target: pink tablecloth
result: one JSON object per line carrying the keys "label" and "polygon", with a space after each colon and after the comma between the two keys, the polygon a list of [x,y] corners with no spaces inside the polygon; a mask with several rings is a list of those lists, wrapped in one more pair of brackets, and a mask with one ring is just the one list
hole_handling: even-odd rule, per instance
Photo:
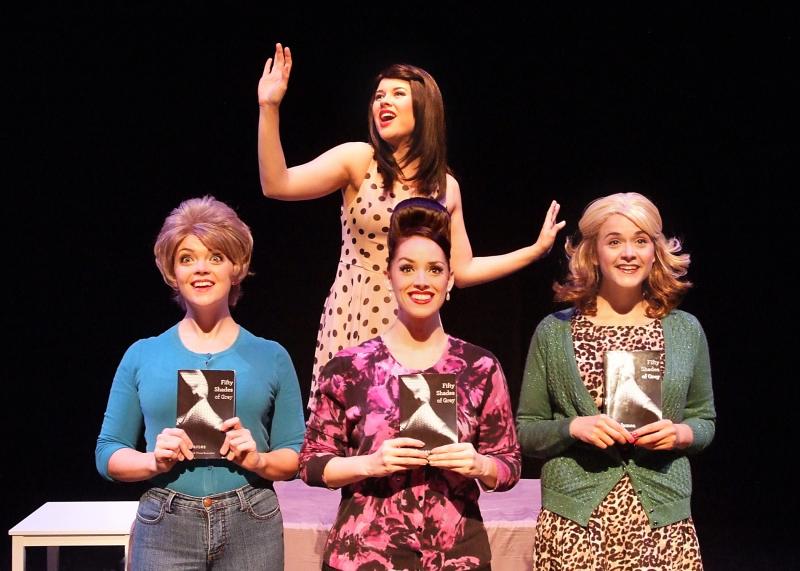
{"label": "pink tablecloth", "polygon": [[[334,520],[340,497],[340,492],[306,486],[300,479],[288,482],[275,482],[275,488],[279,498],[284,524],[286,558],[285,569],[291,571],[320,569],[327,534]],[[522,480],[511,491],[499,493],[481,493],[480,506],[492,549],[494,571],[527,570],[531,568],[533,531],[541,503],[539,480]]]}

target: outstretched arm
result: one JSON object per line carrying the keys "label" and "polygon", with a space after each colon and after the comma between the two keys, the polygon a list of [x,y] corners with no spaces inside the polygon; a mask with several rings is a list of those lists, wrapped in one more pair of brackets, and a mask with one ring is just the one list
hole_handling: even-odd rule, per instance
{"label": "outstretched arm", "polygon": [[467,287],[499,279],[519,270],[547,254],[551,249],[557,234],[565,225],[565,221],[556,222],[560,206],[556,201],[552,201],[536,242],[529,246],[500,255],[481,257],[474,257],[465,225],[460,189],[454,178],[448,176],[447,198],[448,206],[451,216],[451,263],[455,276],[455,282],[458,287]]}
{"label": "outstretched arm", "polygon": [[258,156],[261,187],[265,196],[283,200],[303,200],[317,198],[348,187],[357,186],[368,167],[372,154],[372,149],[367,143],[345,143],[330,150],[308,163],[287,169],[279,132],[279,107],[287,89],[292,66],[292,56],[290,50],[278,43],[273,57],[268,59],[258,86],[259,114],[258,141]]}

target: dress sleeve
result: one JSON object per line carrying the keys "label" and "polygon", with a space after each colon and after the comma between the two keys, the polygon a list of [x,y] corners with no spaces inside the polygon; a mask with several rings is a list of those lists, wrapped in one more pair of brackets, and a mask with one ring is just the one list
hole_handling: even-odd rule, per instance
{"label": "dress sleeve", "polygon": [[700,324],[696,322],[698,337],[696,352],[694,358],[693,376],[688,389],[686,405],[683,412],[683,422],[691,428],[694,436],[693,443],[684,451],[688,454],[698,453],[707,447],[713,439],[715,432],[715,424],[716,416],[711,379],[710,361],[707,340],[704,332]]}
{"label": "dress sleeve", "polygon": [[296,372],[288,352],[283,347],[279,346],[275,361],[277,387],[270,433],[270,450],[289,448],[298,453],[303,442],[304,430],[304,420],[301,396]]}
{"label": "dress sleeve", "polygon": [[101,476],[109,481],[113,480],[108,471],[108,463],[111,456],[118,450],[125,448],[135,449],[143,424],[143,419],[136,378],[139,360],[140,342],[137,342],[128,349],[119,365],[112,383],[110,394],[100,433],[97,440],[95,455],[96,467]]}
{"label": "dress sleeve", "polygon": [[485,398],[481,412],[479,436],[477,449],[479,453],[493,458],[497,465],[497,483],[493,491],[502,491],[510,489],[519,481],[521,472],[521,455],[515,427],[512,407],[505,377],[500,364],[493,357],[486,388],[488,392]]}
{"label": "dress sleeve", "polygon": [[546,323],[542,322],[537,328],[531,341],[524,372],[517,417],[517,423],[522,450],[524,454],[540,458],[548,458],[558,455],[574,443],[574,439],[569,435],[569,425],[572,418],[555,418],[548,386],[548,375],[552,375],[553,371],[548,370],[549,355],[550,351],[559,349],[550,349],[546,342],[547,336],[545,332]]}
{"label": "dress sleeve", "polygon": [[337,456],[343,457],[348,455],[348,426],[345,401],[344,386],[347,381],[347,367],[341,368],[343,357],[334,357],[322,370],[318,379],[317,389],[306,427],[305,439],[300,454],[300,476],[308,485],[326,487],[323,477],[325,467],[330,460]]}

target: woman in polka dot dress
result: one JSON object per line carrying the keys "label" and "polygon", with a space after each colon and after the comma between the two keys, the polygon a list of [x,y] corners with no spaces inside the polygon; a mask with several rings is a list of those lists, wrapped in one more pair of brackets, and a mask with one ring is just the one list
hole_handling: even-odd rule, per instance
{"label": "woman in polka dot dress", "polygon": [[[265,196],[283,200],[315,199],[341,189],[343,198],[341,253],[336,277],[325,304],[318,334],[314,367],[316,375],[324,364],[339,350],[358,344],[381,333],[395,319],[396,303],[386,284],[386,243],[390,216],[395,203],[412,196],[430,197],[444,203],[451,215],[452,263],[457,287],[465,287],[501,278],[528,265],[548,252],[564,222],[556,222],[560,204],[552,201],[536,243],[502,255],[474,258],[464,223],[459,185],[447,171],[444,110],[441,94],[435,80],[423,69],[403,64],[392,65],[378,75],[369,115],[370,143],[348,142],[333,148],[308,163],[287,168],[279,136],[279,107],[287,89],[292,63],[290,50],[277,43],[274,57],[267,60],[258,88],[260,111],[258,141],[258,153],[261,185]],[[313,381],[309,408],[317,386]]]}

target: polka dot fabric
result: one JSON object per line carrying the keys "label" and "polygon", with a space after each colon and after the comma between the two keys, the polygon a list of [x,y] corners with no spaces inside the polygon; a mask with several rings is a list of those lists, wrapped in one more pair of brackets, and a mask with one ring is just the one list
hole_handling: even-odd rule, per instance
{"label": "polka dot fabric", "polygon": [[320,370],[338,351],[361,343],[382,333],[394,320],[397,312],[395,300],[390,290],[384,273],[387,263],[387,239],[391,214],[396,203],[412,196],[407,185],[397,183],[390,192],[383,191],[381,178],[377,171],[377,163],[373,160],[357,194],[351,203],[342,207],[341,220],[342,235],[340,256],[336,277],[325,302],[318,332],[314,363],[314,371],[308,408],[312,408],[316,386],[316,378]]}

